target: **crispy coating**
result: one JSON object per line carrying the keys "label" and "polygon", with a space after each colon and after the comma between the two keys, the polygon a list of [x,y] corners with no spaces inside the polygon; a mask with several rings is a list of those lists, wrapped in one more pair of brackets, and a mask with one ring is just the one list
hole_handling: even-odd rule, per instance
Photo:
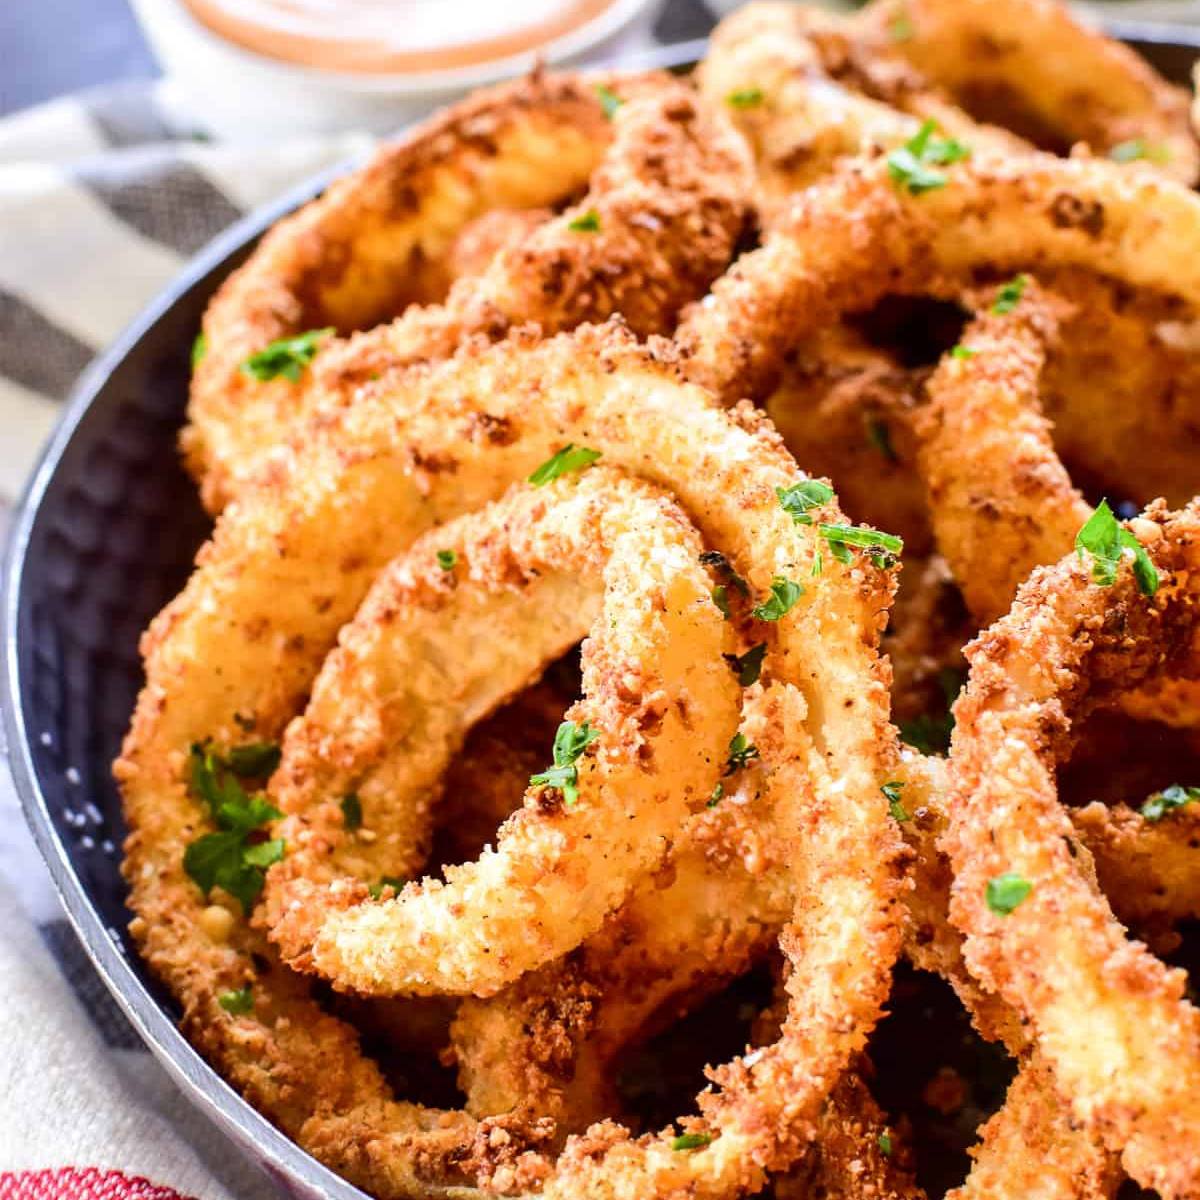
{"label": "crispy coating", "polygon": [[[288,817],[275,830],[293,849],[271,872],[265,915],[287,961],[363,994],[462,993],[485,995],[579,944],[620,903],[634,878],[659,861],[682,819],[712,794],[737,725],[739,689],[723,655],[732,651],[730,627],[709,596],[715,583],[699,559],[703,545],[673,501],[602,467],[538,488],[524,484],[492,506],[437,529],[386,568],[320,673],[306,714],[290,726],[271,793]],[[584,696],[566,716],[596,734],[596,744],[578,764],[578,800],[572,805],[559,790],[531,784],[524,807],[501,827],[496,845],[472,863],[446,869],[444,883],[429,879],[407,886],[396,899],[369,899],[359,851],[342,829],[341,796],[353,789],[367,814],[380,813],[370,851],[384,845],[389,862],[406,860],[404,814],[424,823],[428,798],[473,723],[528,683],[588,631],[583,658]],[[447,571],[436,558],[448,548],[458,561]]]}
{"label": "crispy coating", "polygon": [[[207,446],[200,468],[211,508],[225,502],[293,430],[332,393],[352,404],[357,385],[414,364],[447,358],[474,335],[497,341],[514,327],[534,321],[548,334],[620,313],[639,334],[670,332],[680,307],[698,297],[729,261],[745,220],[750,167],[739,139],[720,117],[703,114],[686,84],[656,76],[613,83],[628,98],[605,124],[602,160],[589,159],[588,192],[578,204],[536,228],[519,244],[502,249],[481,276],[459,280],[441,303],[414,305],[392,323],[323,346],[300,380],[256,381],[239,370],[246,351],[241,343],[210,391],[206,386],[204,416],[194,400],[192,418]],[[556,169],[542,175],[542,192],[460,201],[460,219],[452,222],[446,243],[485,208],[540,204],[573,197],[581,181]],[[578,84],[598,110],[593,84]],[[205,326],[210,346],[224,335]],[[575,139],[590,126],[584,122],[567,135]],[[552,191],[547,182],[557,179],[563,185]]]}
{"label": "crispy coating", "polygon": [[376,152],[371,161],[272,229],[249,259],[219,290],[203,319],[207,350],[195,369],[187,427],[180,439],[187,463],[202,484],[206,506],[216,511],[227,501],[244,462],[280,437],[274,425],[287,419],[298,402],[297,387],[284,378],[263,385],[241,371],[243,360],[277,339],[329,326],[344,334],[387,320],[411,304],[441,300],[453,277],[446,261],[461,230],[486,210],[549,206],[578,192],[599,163],[613,135],[590,82],[575,75],[538,74],[477,93]]}
{"label": "crispy coating", "polygon": [[[431,524],[480,507],[571,440],[599,449],[606,460],[670,489],[708,543],[720,546],[760,596],[781,568],[811,579],[804,600],[771,629],[770,671],[782,681],[745,725],[777,776],[783,803],[795,805],[815,786],[824,801],[790,825],[795,871],[806,871],[796,918],[810,935],[784,938],[798,962],[795,1009],[777,1049],[727,1070],[710,1118],[723,1134],[719,1152],[681,1157],[662,1140],[636,1144],[598,1132],[618,1180],[645,1181],[686,1170],[716,1194],[735,1181],[748,1188],[761,1176],[753,1161],[791,1160],[812,1135],[783,1117],[798,1093],[814,1113],[879,1012],[898,941],[896,840],[875,785],[879,748],[889,743],[885,677],[872,647],[886,615],[889,576],[864,559],[832,564],[812,583],[813,530],[790,521],[774,492],[802,477],[767,423],[748,408],[724,415],[702,392],[680,381],[665,345],[641,350],[617,327],[535,343],[522,337],[362,389],[356,405],[333,407],[222,519],[187,588],[155,622],[145,639],[147,682],[117,768],[131,830],[125,866],[143,952],[193,1016],[203,1051],[294,1137],[354,1180],[382,1195],[428,1195],[434,1180],[460,1179],[466,1169],[520,1185],[529,1141],[472,1120],[391,1102],[375,1069],[357,1054],[351,1033],[313,1008],[301,980],[284,970],[257,971],[254,958],[270,963],[269,943],[240,923],[218,953],[195,952],[203,898],[181,870],[182,850],[203,824],[182,780],[186,748],[206,736],[231,745],[247,720],[261,737],[274,737],[299,706],[340,626],[352,616],[376,573]],[[569,1150],[560,1171],[565,1193],[601,1167],[592,1135]],[[232,1020],[215,1004],[215,995],[254,976],[255,1012]],[[818,660],[806,652],[815,639],[830,649]]]}
{"label": "crispy coating", "polygon": [[1078,143],[1102,157],[1136,140],[1146,146],[1145,158],[1187,185],[1195,183],[1200,172],[1200,155],[1188,122],[1187,92],[1164,81],[1135,50],[1083,24],[1066,5],[1049,0],[874,0],[857,19],[857,25],[890,53],[898,54],[975,117],[1011,127],[1043,145],[1067,150]]}
{"label": "crispy coating", "polygon": [[1195,244],[1200,223],[1200,197],[1156,173],[1090,160],[1062,160],[1043,155],[1001,161],[981,156],[944,168],[948,181],[944,187],[914,195],[893,183],[883,162],[848,166],[799,195],[759,249],[743,256],[714,286],[708,298],[683,315],[677,337],[688,375],[727,400],[767,395],[791,349],[847,312],[865,311],[886,294],[955,294],[982,271],[1004,279],[1026,269],[1092,267],[1130,287],[1174,299],[1189,316],[1200,303],[1200,255],[1181,254],[1181,247]]}
{"label": "crispy coating", "polygon": [[924,119],[934,119],[949,135],[970,138],[977,147],[999,153],[1028,151],[1028,144],[1000,129],[980,127],[888,49],[872,45],[869,60],[856,43],[849,22],[813,6],[762,0],[735,10],[713,31],[709,52],[696,74],[701,95],[712,108],[727,110],[753,151],[758,180],[757,203],[761,217],[768,225],[789,196],[827,174],[839,161],[856,155],[873,156],[912,139]]}
{"label": "crispy coating", "polygon": [[[1070,556],[1052,568],[1040,568],[1022,588],[1011,612],[968,648],[972,677],[959,704],[951,758],[950,826],[941,842],[955,870],[951,917],[966,935],[965,958],[974,976],[997,991],[1031,1023],[1037,1043],[1077,1119],[1118,1152],[1132,1177],[1166,1196],[1192,1196],[1200,1184],[1200,1161],[1194,1138],[1200,1064],[1200,1016],[1183,1000],[1183,975],[1165,967],[1137,943],[1128,942],[1102,894],[1081,875],[1071,852],[1071,825],[1055,794],[1052,769],[1069,747],[1071,722],[1098,703],[1186,657],[1194,640],[1197,598],[1194,585],[1200,526],[1195,508],[1173,515],[1157,507],[1135,526],[1165,579],[1154,599],[1142,596],[1127,569],[1110,589],[1092,584],[1089,566]],[[1032,885],[1027,897],[1008,914],[994,911],[985,898],[988,882],[1011,872]]]}

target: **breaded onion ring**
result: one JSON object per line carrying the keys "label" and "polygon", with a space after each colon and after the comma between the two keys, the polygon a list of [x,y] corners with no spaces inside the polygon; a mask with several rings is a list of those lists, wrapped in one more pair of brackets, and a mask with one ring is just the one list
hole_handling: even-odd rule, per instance
{"label": "breaded onion ring", "polygon": [[1052,771],[1070,747],[1072,722],[1092,707],[1164,670],[1194,669],[1200,557],[1200,516],[1193,507],[1175,515],[1156,507],[1134,525],[1163,579],[1154,597],[1143,595],[1130,570],[1121,571],[1110,588],[1092,583],[1091,565],[1071,556],[1052,568],[1040,568],[1021,589],[1011,612],[967,649],[973,672],[959,704],[951,758],[950,826],[942,841],[955,870],[951,917],[965,934],[964,956],[974,976],[996,991],[1031,1024],[1037,1042],[1075,1116],[1121,1158],[1132,1177],[1170,1197],[1192,1195],[1200,1185],[1200,1158],[1194,1138],[1200,1093],[1200,1014],[1183,1000],[1183,973],[1169,970],[1137,943],[1128,942],[1103,896],[1081,876],[1071,853],[1071,823],[1057,802]]}
{"label": "breaded onion ring", "polygon": [[934,119],[946,134],[970,139],[980,149],[989,148],[997,153],[1029,150],[1028,144],[998,128],[983,128],[913,74],[896,55],[875,53],[875,59],[891,57],[900,74],[907,76],[901,89],[894,78],[881,92],[846,66],[853,51],[847,21],[814,7],[775,0],[761,0],[738,9],[719,24],[711,37],[709,53],[696,72],[701,95],[712,108],[727,111],[752,148],[758,177],[756,202],[767,223],[791,195],[829,172],[841,160],[858,155],[874,155],[901,145],[917,134],[923,120]]}
{"label": "breaded onion ring", "polygon": [[[620,313],[639,334],[669,332],[679,309],[702,292],[729,261],[744,222],[750,169],[739,139],[721,120],[701,113],[687,85],[658,75],[612,83],[626,99],[606,121],[593,82],[536,75],[525,87],[547,93],[528,118],[507,90],[493,102],[513,123],[515,163],[501,154],[478,166],[476,142],[467,154],[469,189],[457,177],[464,165],[452,158],[445,185],[453,188],[450,212],[441,212],[438,190],[422,189],[421,213],[390,238],[440,238],[427,252],[443,254],[468,221],[488,208],[547,205],[573,197],[590,176],[590,188],[581,202],[501,253],[481,276],[461,280],[440,303],[413,306],[396,321],[342,342],[323,343],[289,374],[260,380],[242,370],[249,354],[262,350],[279,332],[265,337],[259,321],[243,335],[240,314],[257,270],[275,279],[279,266],[262,252],[223,288],[205,322],[208,351],[200,362],[183,446],[210,508],[219,508],[295,428],[323,390],[336,387],[349,396],[353,385],[391,369],[448,357],[473,334],[497,340],[514,326],[534,321],[548,334]],[[421,163],[457,129],[453,110],[366,171],[349,179],[291,221],[320,221],[337,198],[359,199],[378,174],[410,197],[412,161]],[[386,313],[345,321],[338,310],[305,311],[300,329],[329,325],[348,332]],[[543,169],[525,144],[534,137],[549,160],[555,158],[556,134],[567,141],[561,164]],[[286,223],[271,237],[287,250],[295,236]],[[470,116],[491,94],[467,104],[463,137],[474,127]]]}
{"label": "breaded onion ring", "polygon": [[[356,404],[331,408],[280,464],[225,513],[187,588],[155,622],[145,640],[147,679],[118,767],[131,832],[125,866],[145,956],[197,1019],[202,1048],[233,1081],[304,1145],[354,1180],[383,1195],[428,1195],[439,1181],[469,1182],[470,1174],[521,1189],[545,1170],[520,1154],[530,1139],[489,1140],[487,1124],[390,1101],[376,1070],[358,1055],[348,1032],[311,1005],[302,980],[277,969],[254,981],[255,1012],[229,1021],[214,997],[256,975],[254,954],[270,960],[269,943],[240,923],[212,956],[194,953],[205,902],[182,871],[182,854],[201,815],[182,778],[187,747],[207,738],[228,746],[251,721],[258,737],[274,737],[297,709],[339,627],[352,616],[376,573],[433,523],[478,508],[573,440],[672,492],[709,544],[719,546],[756,595],[767,596],[781,568],[806,579],[807,594],[768,631],[768,686],[743,721],[773,779],[798,908],[783,947],[793,961],[792,1008],[778,1044],[721,1070],[722,1093],[702,1099],[714,1140],[702,1150],[682,1155],[667,1137],[634,1143],[618,1128],[601,1126],[567,1148],[548,1187],[551,1193],[641,1194],[689,1178],[700,1196],[756,1187],[768,1166],[790,1164],[814,1135],[810,1120],[879,1015],[899,940],[897,838],[876,785],[889,741],[884,673],[873,648],[888,605],[890,576],[863,557],[827,562],[815,577],[816,526],[795,524],[775,493],[802,478],[767,423],[747,408],[726,416],[700,390],[679,381],[665,348],[640,349],[618,330],[606,328],[530,345],[522,338],[361,389]],[[340,1041],[339,1070],[331,1073],[327,1047]],[[836,524],[841,514],[829,501],[818,515]]]}
{"label": "breaded onion ring", "polygon": [[943,288],[958,292],[981,270],[1003,277],[1038,268],[1096,267],[1119,282],[1179,301],[1188,315],[1200,310],[1200,255],[1184,248],[1200,248],[1200,197],[1164,177],[1092,160],[1061,160],[1041,154],[1007,162],[979,157],[944,167],[946,186],[914,194],[891,180],[885,163],[845,168],[801,194],[759,249],[743,256],[684,317],[676,339],[687,359],[687,374],[728,400],[765,394],[778,377],[789,350],[844,313],[868,309],[886,293],[927,294]]}
{"label": "breaded onion ring", "polygon": [[878,45],[902,56],[973,115],[1011,127],[1039,143],[1067,150],[1076,142],[1123,162],[1141,158],[1190,185],[1200,173],[1200,155],[1188,121],[1189,99],[1185,91],[1164,81],[1135,50],[1086,26],[1066,5],[1052,0],[874,0],[855,21],[874,34]]}
{"label": "breaded onion ring", "polygon": [[[738,723],[740,691],[723,655],[732,651],[729,625],[711,599],[714,582],[700,560],[703,546],[677,507],[665,497],[599,467],[540,489],[525,485],[488,508],[439,528],[386,568],[317,679],[308,709],[289,729],[271,793],[288,818],[275,828],[293,850],[272,872],[267,916],[286,960],[363,994],[489,993],[580,943],[617,906],[638,874],[659,861],[685,815],[709,799]],[[591,627],[583,656],[584,696],[566,716],[596,744],[579,757],[571,792],[531,784],[523,810],[504,823],[496,845],[471,864],[446,869],[446,881],[409,885],[395,899],[368,900],[369,873],[355,887],[336,884],[345,858],[357,867],[362,853],[343,832],[342,796],[353,790],[378,834],[367,851],[382,847],[394,867],[425,840],[404,827],[406,817],[423,825],[430,795],[470,727],[579,640]]]}

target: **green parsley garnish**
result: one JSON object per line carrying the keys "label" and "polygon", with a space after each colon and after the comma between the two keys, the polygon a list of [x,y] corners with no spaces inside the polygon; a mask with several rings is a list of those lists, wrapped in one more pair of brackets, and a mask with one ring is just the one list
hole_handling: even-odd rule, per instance
{"label": "green parsley garnish", "polygon": [[714,788],[706,805],[707,808],[714,808],[724,796],[724,786],[722,782],[718,781]]}
{"label": "green parsley garnish", "polygon": [[238,899],[247,915],[263,889],[266,868],[284,857],[285,843],[280,839],[264,840],[258,835],[263,826],[283,815],[260,795],[246,793],[229,763],[204,746],[196,745],[192,750],[189,765],[189,784],[194,795],[206,803],[218,830],[201,836],[186,847],[183,863],[186,872],[206,895],[217,885]]}
{"label": "green parsley garnish", "polygon": [[887,160],[889,176],[915,196],[942,187],[948,182],[945,173],[929,169],[934,166],[952,164],[968,158],[971,152],[969,147],[956,139],[936,137],[937,123],[931,119],[924,122],[918,131],[908,142],[889,153]]}
{"label": "green parsley garnish", "polygon": [[713,1139],[711,1135],[703,1133],[687,1133],[675,1137],[670,1144],[673,1151],[683,1151],[701,1148],[710,1144]]}
{"label": "green parsley garnish", "polygon": [[955,722],[952,707],[965,683],[966,677],[962,669],[944,668],[938,672],[937,679],[943,695],[944,707],[939,713],[923,713],[911,721],[902,722],[899,727],[901,737],[904,742],[926,755],[944,754],[948,751]]}
{"label": "green parsley garnish", "polygon": [[354,832],[361,828],[363,823],[363,815],[361,801],[357,793],[351,792],[344,796],[340,805],[343,816],[343,827],[348,832]]}
{"label": "green parsley garnish", "polygon": [[611,121],[617,110],[624,102],[619,96],[604,84],[597,84],[595,90],[605,117]]}
{"label": "green parsley garnish", "polygon": [[977,351],[963,344],[958,344],[951,348],[949,352],[951,358],[958,360],[966,360],[975,356]]}
{"label": "green parsley garnish", "polygon": [[985,890],[985,899],[990,910],[999,915],[1006,916],[1010,914],[1028,897],[1032,890],[1032,883],[1017,874],[1009,872],[994,877],[987,882]]}
{"label": "green parsley garnish", "polygon": [[1110,159],[1121,164],[1139,160],[1143,160],[1159,163],[1168,162],[1171,156],[1169,148],[1160,144],[1149,143],[1141,138],[1134,138],[1114,145],[1109,152]]}
{"label": "green parsley garnish", "polygon": [[905,808],[901,799],[901,792],[906,785],[902,782],[896,781],[891,781],[882,785],[880,790],[888,801],[890,816],[898,822],[903,823],[910,820],[910,815]]}
{"label": "green parsley garnish", "polygon": [[458,559],[457,553],[451,549],[442,549],[437,551],[436,557],[439,567],[444,571],[449,571],[453,569],[457,563]]}
{"label": "green parsley garnish", "polygon": [[528,482],[536,486],[543,486],[565,474],[583,469],[591,465],[600,458],[602,452],[584,447],[577,447],[572,443],[568,443],[534,471],[528,478]]}
{"label": "green parsley garnish", "polygon": [[1012,312],[1017,306],[1024,294],[1029,282],[1029,277],[1024,274],[1019,274],[1013,279],[1001,286],[991,308],[992,313],[999,315],[1004,315]]}
{"label": "green parsley garnish", "polygon": [[915,30],[910,17],[905,9],[895,15],[889,23],[889,35],[893,41],[900,42],[910,40],[914,35]]}
{"label": "green parsley garnish", "polygon": [[598,232],[601,227],[600,217],[598,212],[595,208],[591,208],[568,222],[568,229],[575,232]]}
{"label": "green parsley garnish", "polygon": [[578,801],[578,761],[588,747],[599,738],[599,734],[586,722],[579,726],[570,720],[559,724],[553,746],[554,766],[531,777],[530,784],[559,789],[568,808]]}
{"label": "green parsley garnish", "polygon": [[270,776],[278,766],[281,759],[281,751],[278,743],[259,742],[233,747],[222,761],[225,766],[241,779],[264,779]]}
{"label": "green parsley garnish", "polygon": [[888,568],[895,565],[896,560],[903,550],[902,538],[873,529],[841,524],[821,524],[818,528],[820,533],[830,545],[835,557],[846,563],[850,560],[849,546],[864,549],[877,566]]}
{"label": "green parsley garnish", "polygon": [[822,574],[823,570],[823,557],[819,546],[814,552],[813,562],[810,574],[813,578]]}
{"label": "green parsley garnish", "polygon": [[885,420],[878,418],[866,418],[865,422],[867,437],[870,444],[888,461],[894,463],[899,460],[891,441],[890,427]]}
{"label": "green parsley garnish", "polygon": [[190,361],[193,371],[203,359],[207,353],[208,345],[206,334],[201,330],[196,336],[192,344]]}
{"label": "green parsley garnish", "polygon": [[718,609],[726,620],[730,619],[731,612],[728,600],[728,590],[726,585],[722,584],[716,586],[712,589],[711,596],[714,604]]}
{"label": "green parsley garnish", "polygon": [[811,510],[818,508],[830,502],[835,494],[832,487],[818,479],[808,479],[785,488],[777,487],[776,492],[781,507],[790,515],[797,524],[812,524]]}
{"label": "green parsley garnish", "polygon": [[318,351],[320,341],[334,334],[335,330],[331,326],[274,341],[258,352],[249,356],[241,365],[241,371],[259,381],[268,381],[281,377],[296,383]]}
{"label": "green parsley garnish", "polygon": [[1152,795],[1144,802],[1139,811],[1143,818],[1148,822],[1155,823],[1161,820],[1170,813],[1179,809],[1194,801],[1200,801],[1200,788],[1172,785]]}
{"label": "green parsley garnish", "polygon": [[805,589],[802,585],[783,576],[775,576],[770,586],[770,596],[752,609],[751,615],[758,620],[773,622],[778,621],[790,611],[804,594]]}
{"label": "green parsley garnish", "polygon": [[724,773],[726,777],[731,775],[754,759],[759,757],[758,748],[747,740],[744,734],[739,731],[732,738],[729,744],[729,750]]}
{"label": "green parsley garnish", "polygon": [[1119,522],[1106,500],[1102,500],[1093,514],[1079,531],[1075,543],[1080,562],[1085,562],[1085,552],[1092,556],[1092,580],[1097,586],[1108,587],[1114,584],[1120,563],[1127,554],[1131,557],[1133,574],[1141,592],[1149,598],[1157,592],[1159,584],[1158,573],[1142,544]]}
{"label": "green parsley garnish", "polygon": [[727,655],[725,657],[737,676],[739,684],[744,687],[750,686],[759,679],[766,650],[766,642],[755,644],[743,656]]}
{"label": "green parsley garnish", "polygon": [[886,1157],[890,1157],[893,1151],[893,1141],[889,1130],[884,1130],[878,1135],[877,1144],[882,1154]]}
{"label": "green parsley garnish", "polygon": [[252,1011],[254,1007],[254,1001],[251,988],[247,986],[240,989],[224,992],[218,998],[218,1003],[221,1008],[233,1015],[244,1015]]}
{"label": "green parsley garnish", "polygon": [[406,884],[406,879],[387,875],[383,875],[378,882],[373,883],[368,886],[368,893],[372,899],[380,899],[385,888],[391,888],[398,894]]}
{"label": "green parsley garnish", "polygon": [[758,86],[736,90],[728,94],[726,103],[737,109],[745,109],[755,107],[761,104],[765,98],[763,92]]}

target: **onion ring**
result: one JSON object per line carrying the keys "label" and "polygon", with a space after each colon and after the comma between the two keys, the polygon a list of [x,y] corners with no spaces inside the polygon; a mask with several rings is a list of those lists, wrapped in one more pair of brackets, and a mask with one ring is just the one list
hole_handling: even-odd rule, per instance
{"label": "onion ring", "polygon": [[[595,82],[537,74],[520,87],[489,93],[441,116],[278,228],[246,266],[224,286],[205,319],[207,351],[198,364],[183,449],[209,508],[218,510],[303,419],[321,393],[408,364],[447,357],[474,334],[497,340],[516,325],[536,320],[548,334],[620,312],[639,333],[669,332],[679,307],[698,296],[727,263],[744,221],[749,166],[732,130],[700,113],[688,87],[661,75],[613,83],[627,99],[606,120]],[[592,176],[584,201],[503,251],[481,276],[460,282],[441,303],[417,305],[393,323],[342,342],[308,340],[291,370],[247,375],[252,355],[305,327],[350,331],[389,313],[374,290],[364,301],[358,292],[381,288],[394,313],[395,263],[413,252],[440,261],[468,222],[490,208],[545,206],[571,197]],[[350,264],[329,292],[301,308],[289,289],[305,297],[314,256],[327,275],[330,246],[339,246]],[[403,203],[400,221],[391,216],[398,193]],[[378,254],[390,269],[381,283]],[[340,298],[343,285],[359,310]]]}
{"label": "onion ring", "polygon": [[[1051,771],[1069,743],[1070,721],[1114,688],[1127,689],[1161,669],[1175,649],[1186,657],[1194,640],[1195,595],[1189,584],[1200,526],[1194,509],[1173,516],[1158,507],[1138,524],[1166,581],[1154,598],[1142,596],[1128,571],[1108,589],[1092,585],[1089,567],[1071,558],[1037,571],[1022,588],[1011,612],[967,649],[973,673],[959,704],[951,760],[950,826],[942,841],[955,870],[951,918],[965,933],[965,958],[974,976],[997,991],[1031,1023],[1040,1046],[1077,1118],[1121,1156],[1131,1176],[1169,1196],[1190,1195],[1200,1174],[1192,1133],[1200,1067],[1200,1015],[1183,1000],[1183,981],[1136,943],[1128,943],[1102,895],[1081,877],[1068,849],[1071,824],[1056,802]],[[1103,1029],[1102,1054],[1092,1037]]]}

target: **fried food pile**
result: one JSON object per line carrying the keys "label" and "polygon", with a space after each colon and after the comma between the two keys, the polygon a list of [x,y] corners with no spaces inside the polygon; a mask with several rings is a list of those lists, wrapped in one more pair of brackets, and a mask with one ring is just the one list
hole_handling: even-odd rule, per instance
{"label": "fried food pile", "polygon": [[853,18],[765,0],[727,17],[693,76],[536,73],[438,114],[272,230],[210,303],[197,344],[183,454],[217,523],[189,581],[143,636],[146,679],[116,771],[125,803],[132,931],[197,1048],[255,1107],[328,1166],[376,1197],[733,1198],[1112,1197],[1127,1178],[1169,1200],[1200,1197],[1200,1022],[1184,969],[1200,904],[1200,386],[1200,161],[1186,94],[1050,0],[875,0]]}

